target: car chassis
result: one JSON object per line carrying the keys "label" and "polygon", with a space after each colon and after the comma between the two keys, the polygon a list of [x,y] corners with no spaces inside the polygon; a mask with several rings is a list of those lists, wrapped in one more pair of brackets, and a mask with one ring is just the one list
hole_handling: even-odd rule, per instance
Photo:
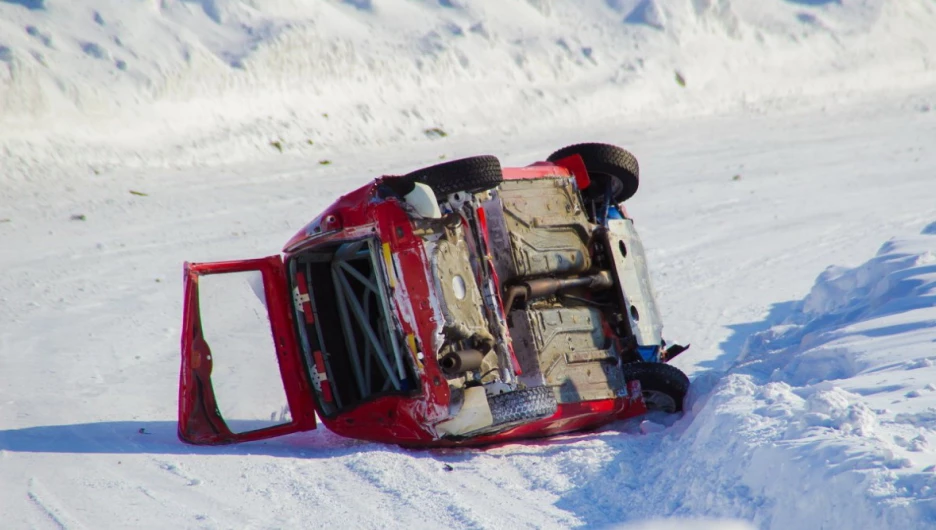
{"label": "car chassis", "polygon": [[[636,192],[639,169],[631,153],[607,144],[580,144],[559,150],[545,161],[518,168],[502,168],[494,156],[473,157],[427,167],[403,176],[383,176],[342,197],[288,241],[281,254],[258,259],[185,264],[178,435],[182,441],[195,444],[223,444],[257,440],[316,428],[316,417],[338,435],[407,446],[480,445],[594,428],[653,409],[679,412],[690,381],[668,361],[687,348],[665,343],[641,241],[622,203]],[[220,411],[212,384],[213,355],[203,332],[199,304],[199,278],[203,276],[258,270],[289,413],[280,424],[243,432],[232,430]]]}

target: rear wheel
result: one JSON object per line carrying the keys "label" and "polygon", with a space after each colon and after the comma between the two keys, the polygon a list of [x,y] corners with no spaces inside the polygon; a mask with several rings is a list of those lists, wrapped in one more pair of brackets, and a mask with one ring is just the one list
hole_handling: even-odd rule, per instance
{"label": "rear wheel", "polygon": [[649,411],[660,411],[668,413],[675,413],[683,410],[683,403],[689,388],[689,379],[683,372],[671,365],[661,363],[640,362],[623,365],[623,369],[625,380],[640,380],[644,401]]}
{"label": "rear wheel", "polygon": [[499,185],[503,180],[503,174],[499,160],[495,156],[486,155],[455,160],[420,169],[406,175],[402,178],[428,185],[436,194],[441,199],[452,193],[460,192],[477,193],[491,189]]}
{"label": "rear wheel", "polygon": [[551,162],[555,162],[570,156],[577,155],[581,157],[592,184],[583,193],[584,198],[591,201],[604,201],[606,193],[610,189],[613,202],[618,203],[625,201],[635,194],[639,185],[639,167],[636,157],[628,151],[614,145],[599,143],[583,143],[565,147],[555,152],[546,159]]}

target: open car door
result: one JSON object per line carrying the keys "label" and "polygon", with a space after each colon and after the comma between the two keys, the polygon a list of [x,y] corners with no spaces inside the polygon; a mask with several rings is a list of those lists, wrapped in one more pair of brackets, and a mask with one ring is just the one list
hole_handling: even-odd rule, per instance
{"label": "open car door", "polygon": [[316,428],[313,398],[294,334],[289,293],[282,260],[278,255],[259,259],[206,263],[184,263],[184,304],[181,346],[178,435],[182,441],[195,444],[223,444],[252,441]]}

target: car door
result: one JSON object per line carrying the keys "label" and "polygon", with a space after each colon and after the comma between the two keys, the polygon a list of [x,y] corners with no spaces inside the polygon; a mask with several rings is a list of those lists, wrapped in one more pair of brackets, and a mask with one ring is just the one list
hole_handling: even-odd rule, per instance
{"label": "car door", "polygon": [[[282,258],[277,255],[258,259],[205,263],[184,263],[184,303],[181,342],[178,435],[183,442],[212,445],[253,441],[316,428],[315,408],[304,366],[293,330],[291,303]],[[261,410],[261,417],[248,417],[250,408]],[[211,318],[203,320],[203,312],[210,313]],[[231,402],[244,403],[246,407],[234,406]],[[213,350],[209,342],[214,342],[217,349]],[[277,399],[286,400],[282,407]]]}

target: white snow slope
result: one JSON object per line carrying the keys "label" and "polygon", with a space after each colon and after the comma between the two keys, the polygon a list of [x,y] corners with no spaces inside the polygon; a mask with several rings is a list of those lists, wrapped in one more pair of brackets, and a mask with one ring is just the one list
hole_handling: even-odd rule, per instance
{"label": "white snow slope", "polygon": [[[0,0],[0,460],[0,528],[246,528],[531,527],[895,529],[936,529],[936,111],[936,3],[931,0],[240,0]],[[596,432],[478,450],[415,451],[339,438],[323,430],[239,446],[210,448],[181,445],[175,434],[182,263],[270,255],[339,194],[379,174],[402,172],[447,158],[491,152],[509,166],[530,163],[571,142],[604,141],[628,147],[641,159],[642,189],[627,203],[645,242],[669,340],[693,344],[675,363],[694,379],[686,413],[621,422]],[[219,336],[237,333],[235,308],[221,307]],[[244,384],[239,396],[261,403],[271,388]]]}

